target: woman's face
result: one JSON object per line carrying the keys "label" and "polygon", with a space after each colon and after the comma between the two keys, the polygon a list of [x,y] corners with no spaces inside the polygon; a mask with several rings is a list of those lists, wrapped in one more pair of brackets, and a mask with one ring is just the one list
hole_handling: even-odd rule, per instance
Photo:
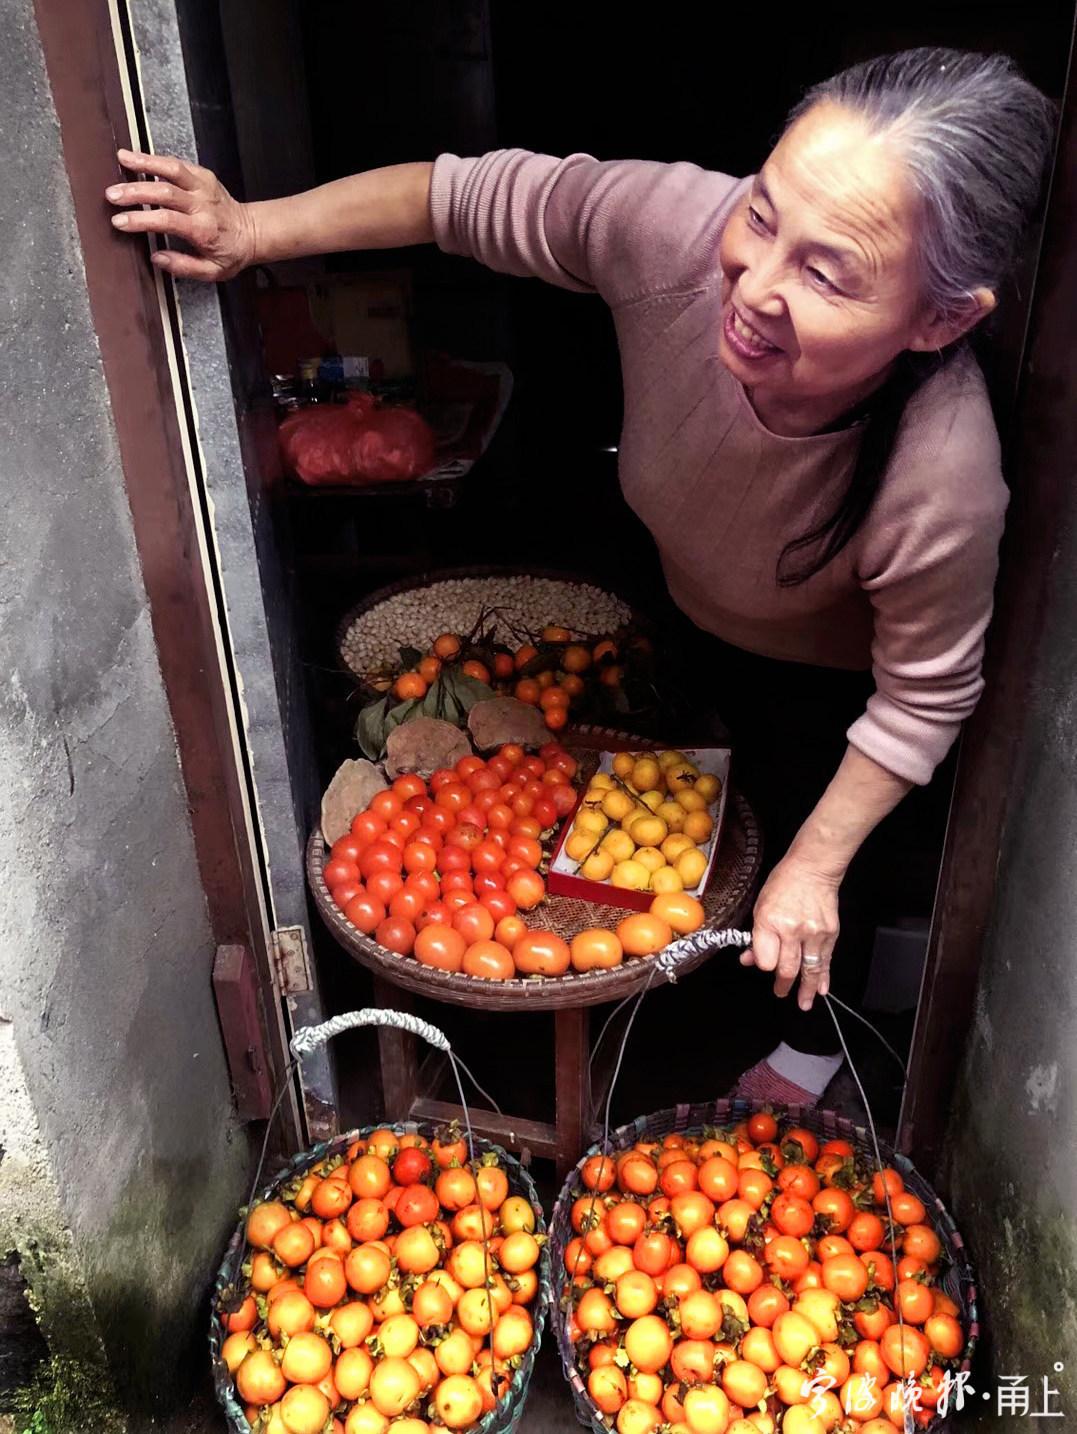
{"label": "woman's face", "polygon": [[727,367],[749,390],[760,414],[832,411],[831,420],[871,392],[902,350],[937,348],[945,341],[920,299],[916,249],[917,199],[893,142],[871,134],[855,114],[834,103],[816,105],[785,134],[725,227],[720,248],[724,299],[720,357]]}

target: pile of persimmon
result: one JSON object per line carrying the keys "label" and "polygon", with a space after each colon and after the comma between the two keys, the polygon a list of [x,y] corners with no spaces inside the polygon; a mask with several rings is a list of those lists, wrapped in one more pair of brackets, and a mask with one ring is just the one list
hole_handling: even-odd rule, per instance
{"label": "pile of persimmon", "polygon": [[562,1308],[587,1392],[599,1413],[620,1434],[831,1434],[880,1434],[902,1428],[906,1402],[921,1428],[932,1421],[946,1374],[966,1346],[958,1308],[939,1286],[942,1246],[923,1204],[892,1168],[873,1174],[846,1140],[820,1141],[806,1128],[780,1130],[774,1115],[762,1111],[731,1130],[671,1135],[584,1162],[571,1209],[572,1236],[564,1253]]}
{"label": "pile of persimmon", "polygon": [[220,1318],[225,1332],[222,1353],[251,1429],[263,1434],[413,1434],[469,1429],[498,1404],[535,1336],[531,1307],[538,1296],[541,1243],[535,1212],[528,1200],[511,1192],[508,1178],[492,1153],[470,1164],[466,1144],[451,1127],[428,1144],[419,1136],[380,1129],[335,1159],[321,1161],[273,1200],[252,1207],[245,1226],[251,1255],[243,1267],[244,1284]]}

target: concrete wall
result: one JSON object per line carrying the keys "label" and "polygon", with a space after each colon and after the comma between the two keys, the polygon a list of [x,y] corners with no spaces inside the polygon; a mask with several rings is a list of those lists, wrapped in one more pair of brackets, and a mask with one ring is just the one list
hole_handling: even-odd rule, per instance
{"label": "concrete wall", "polygon": [[213,942],[195,860],[174,736],[162,686],[88,301],[58,132],[29,0],[0,6],[0,129],[5,135],[0,233],[0,512],[0,1005],[4,1091],[20,1093],[3,1103],[5,1159],[0,1164],[0,1254],[16,1247],[59,1344],[71,1330],[83,1285],[125,1396],[152,1402],[177,1392],[177,1365],[189,1351],[204,1359],[203,1294],[248,1172],[247,1140],[235,1125],[210,984]]}
{"label": "concrete wall", "polygon": [[[1077,920],[1077,527],[1060,536],[1053,567],[1047,629],[1034,669],[1021,758],[1014,776],[1015,801],[998,870],[997,907],[984,949],[975,1016],[952,1122],[943,1188],[950,1191],[955,1215],[968,1240],[978,1269],[986,1331],[981,1383],[993,1386],[1000,1374],[1026,1374],[1037,1408],[1045,1374],[1061,1394],[1054,1406],[1077,1418],[1077,963],[1075,959]],[[981,1416],[989,1423],[997,1405],[993,1395]],[[999,1428],[1015,1428],[1013,1419],[1002,1419]]]}
{"label": "concrete wall", "polygon": [[[951,1120],[942,1181],[977,1264],[985,1339],[975,1402],[983,1425],[1002,1430],[1048,1427],[1032,1417],[1044,1408],[1044,1379],[1056,1393],[1048,1410],[1077,1419],[1077,843],[1077,379],[1074,368],[1072,316],[1077,305],[1077,251],[1073,239],[1077,196],[1077,114],[1072,95],[1064,111],[1055,180],[1038,275],[1011,475],[1015,483],[995,669],[1005,671],[1006,711],[996,711],[991,734],[1000,755],[1014,750],[1005,779],[1005,823],[995,874],[995,901],[983,946],[973,1021]],[[1004,1375],[1027,1377],[1029,1414],[1000,1414],[996,1388]],[[975,810],[971,802],[967,838],[976,857]],[[984,792],[988,811],[996,794]]]}

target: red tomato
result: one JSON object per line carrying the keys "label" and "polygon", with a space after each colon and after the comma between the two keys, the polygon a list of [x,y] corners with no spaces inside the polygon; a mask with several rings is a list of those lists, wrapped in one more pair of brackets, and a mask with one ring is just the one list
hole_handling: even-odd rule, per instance
{"label": "red tomato", "polygon": [[386,844],[395,847],[401,854],[407,842],[407,838],[401,833],[390,828],[382,836],[381,841]]}
{"label": "red tomato", "polygon": [[469,853],[462,848],[451,844],[446,844],[439,853],[438,868],[443,874],[459,871],[468,872],[472,866]]}
{"label": "red tomato", "polygon": [[421,930],[427,926],[437,924],[451,925],[452,917],[452,911],[446,902],[439,900],[434,900],[421,913],[416,923],[418,929]]}
{"label": "red tomato", "polygon": [[402,864],[402,854],[396,846],[389,843],[387,838],[391,833],[385,833],[382,838],[369,846],[360,859],[359,870],[364,878],[369,879],[380,871],[391,871],[400,873]]}
{"label": "red tomato", "polygon": [[465,939],[468,946],[479,940],[492,940],[496,923],[490,912],[476,901],[458,910],[453,919],[453,926]]}
{"label": "red tomato", "polygon": [[398,1154],[392,1165],[392,1175],[395,1182],[403,1186],[409,1186],[422,1181],[433,1171],[433,1161],[421,1148],[409,1147]]}
{"label": "red tomato", "polygon": [[[359,869],[355,862],[335,858],[327,862],[323,870],[323,878],[327,887],[332,888],[345,882],[358,882],[360,875]],[[503,852],[500,857],[503,861]]]}
{"label": "red tomato", "polygon": [[487,767],[472,774],[467,780],[467,784],[472,792],[477,794],[486,791],[496,791],[501,785],[503,778]]}
{"label": "red tomato", "polygon": [[532,755],[524,758],[520,765],[522,770],[529,774],[533,778],[540,779],[544,774],[546,769],[544,761],[540,758]]}
{"label": "red tomato", "polygon": [[523,747],[515,743],[506,743],[499,750],[497,755],[505,759],[514,768],[518,767],[523,760],[525,755]]}
{"label": "red tomato", "polygon": [[406,774],[397,778],[392,785],[392,791],[406,803],[411,798],[426,796],[426,786],[422,778],[415,774]]}
{"label": "red tomato", "polygon": [[366,846],[373,843],[385,832],[387,825],[385,821],[374,813],[367,811],[356,815],[351,824],[351,834]]}
{"label": "red tomato", "polygon": [[505,783],[513,773],[513,765],[509,760],[499,753],[488,761],[487,766],[488,770],[498,778],[499,783]]}
{"label": "red tomato", "polygon": [[534,816],[540,824],[540,830],[546,830],[554,826],[557,820],[558,814],[556,806],[552,798],[544,795],[536,801],[534,808]]}
{"label": "red tomato", "polygon": [[400,797],[391,791],[381,791],[374,796],[369,805],[369,810],[381,817],[387,822],[402,812],[404,808],[404,804]]}
{"label": "red tomato", "polygon": [[443,837],[441,833],[424,827],[414,834],[413,841],[428,846],[437,854],[443,846]]}
{"label": "red tomato", "polygon": [[441,891],[440,884],[436,876],[430,872],[411,873],[405,880],[406,889],[417,891],[427,902],[435,901],[440,897]]}
{"label": "red tomato", "polygon": [[406,846],[403,853],[403,865],[405,870],[410,873],[421,872],[432,872],[437,866],[437,854],[431,846],[414,840]]}
{"label": "red tomato", "polygon": [[421,818],[417,813],[405,811],[390,821],[390,829],[399,832],[407,837],[413,836],[421,827]]}
{"label": "red tomato", "polygon": [[505,802],[500,801],[491,806],[487,814],[487,820],[488,828],[492,830],[506,830],[510,829],[515,819],[511,806]]}
{"label": "red tomato", "polygon": [[457,813],[470,804],[471,798],[471,792],[462,782],[454,781],[441,786],[437,791],[435,803]]}
{"label": "red tomato", "polygon": [[488,839],[481,842],[474,850],[472,854],[472,864],[476,872],[484,872],[497,871],[505,861],[505,853],[499,844]]}
{"label": "red tomato", "polygon": [[419,796],[408,800],[405,804],[405,810],[415,812],[425,822],[429,813],[435,809],[432,799],[428,796]]}
{"label": "red tomato", "polygon": [[456,846],[470,852],[483,841],[483,832],[480,827],[469,824],[458,824],[449,834],[446,840],[448,845]]}
{"label": "red tomato", "polygon": [[576,804],[577,798],[575,789],[569,784],[553,788],[551,799],[559,816],[563,817],[572,811]]}
{"label": "red tomato", "polygon": [[450,830],[455,823],[454,814],[445,808],[434,805],[430,805],[422,818],[422,827],[444,834]]}
{"label": "red tomato", "polygon": [[541,863],[543,855],[541,844],[532,837],[524,836],[515,836],[510,839],[508,851],[510,855],[521,860],[533,869],[537,869]]}
{"label": "red tomato", "polygon": [[459,811],[456,816],[458,826],[473,826],[481,831],[485,830],[487,824],[485,813],[476,803],[472,803]]}
{"label": "red tomato", "polygon": [[475,900],[474,893],[469,890],[455,890],[447,893],[444,899],[445,904],[449,909],[453,915],[460,910],[474,904]]}
{"label": "red tomato", "polygon": [[451,768],[442,768],[435,771],[429,781],[428,786],[430,792],[436,794],[448,784],[458,783],[458,774]]}
{"label": "red tomato", "polygon": [[579,768],[578,760],[559,746],[556,751],[549,757],[545,759],[549,765],[562,772],[570,782],[575,778]]}
{"label": "red tomato", "polygon": [[426,901],[422,893],[409,888],[405,885],[401,890],[394,894],[389,903],[388,911],[391,917],[402,919],[414,926],[425,907]]}
{"label": "red tomato", "polygon": [[514,814],[518,817],[527,817],[532,814],[534,807],[534,798],[520,793],[513,800],[511,804]]}
{"label": "red tomato", "polygon": [[506,888],[506,880],[500,872],[486,872],[477,874],[474,879],[473,888],[477,898],[481,898],[482,895],[493,892],[503,892]]}
{"label": "red tomato", "polygon": [[364,847],[364,843],[351,833],[338,839],[332,846],[330,853],[330,858],[356,862]]}
{"label": "red tomato", "polygon": [[410,920],[389,917],[380,923],[375,932],[375,940],[384,948],[402,955],[408,955],[412,952],[417,934],[414,926]]}
{"label": "red tomato", "polygon": [[446,872],[441,879],[441,888],[444,895],[459,889],[470,893],[474,887],[470,870],[464,869],[454,869]]}
{"label": "red tomato", "polygon": [[333,887],[330,892],[330,896],[336,905],[342,910],[347,906],[350,901],[363,894],[364,889],[359,882],[346,882]]}
{"label": "red tomato", "polygon": [[403,877],[397,871],[379,871],[367,881],[367,892],[382,902],[386,907],[394,894],[402,888],[404,884]]}
{"label": "red tomato", "polygon": [[481,892],[479,896],[479,904],[486,908],[494,918],[495,922],[499,922],[506,917],[514,915],[518,909],[516,901],[507,891],[499,890]]}
{"label": "red tomato", "polygon": [[456,763],[455,771],[460,779],[465,780],[474,773],[485,768],[484,760],[473,753],[463,757]]}
{"label": "red tomato", "polygon": [[344,910],[344,915],[358,930],[368,935],[372,934],[386,918],[386,907],[370,891],[353,899]]}

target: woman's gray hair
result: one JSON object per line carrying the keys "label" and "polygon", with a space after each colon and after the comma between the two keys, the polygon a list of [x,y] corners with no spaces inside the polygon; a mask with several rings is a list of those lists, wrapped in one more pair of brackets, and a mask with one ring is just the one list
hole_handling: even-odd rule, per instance
{"label": "woman's gray hair", "polygon": [[923,223],[919,233],[926,300],[942,315],[956,315],[967,309],[969,296],[981,285],[995,292],[1015,262],[1023,236],[1036,210],[1053,148],[1055,132],[1055,106],[1020,74],[1009,56],[980,54],[943,48],[920,48],[879,57],[856,65],[813,87],[790,114],[790,125],[819,102],[835,102],[860,115],[876,133],[889,133],[899,146],[923,205]]}

